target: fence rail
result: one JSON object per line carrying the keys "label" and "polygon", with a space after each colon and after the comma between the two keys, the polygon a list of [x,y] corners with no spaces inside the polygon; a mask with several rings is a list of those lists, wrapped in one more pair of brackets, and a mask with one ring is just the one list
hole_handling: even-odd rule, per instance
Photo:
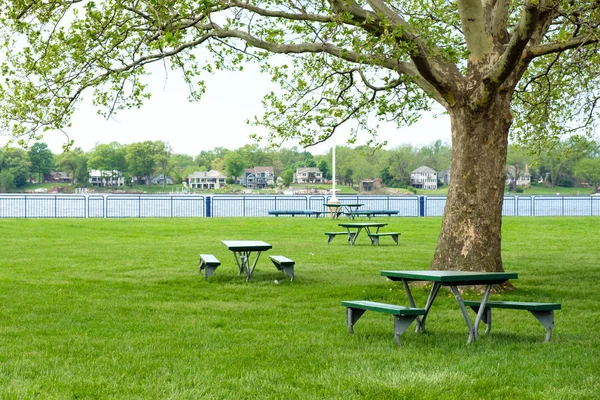
{"label": "fence rail", "polygon": [[[34,194],[27,195],[2,194],[0,198],[0,218],[106,218],[189,217],[267,217],[270,210],[301,210],[324,211],[330,196],[318,195],[311,196],[213,195],[43,195]],[[600,216],[600,196],[508,196],[504,198],[502,211],[504,216]],[[397,217],[420,217],[443,216],[447,196],[359,196],[338,196],[340,203],[344,204],[361,203],[364,210],[389,210],[398,211]]]}

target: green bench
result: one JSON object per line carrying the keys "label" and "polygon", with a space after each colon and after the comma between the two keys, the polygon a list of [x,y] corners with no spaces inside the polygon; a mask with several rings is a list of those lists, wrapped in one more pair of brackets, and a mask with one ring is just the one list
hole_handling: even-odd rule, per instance
{"label": "green bench", "polygon": [[347,235],[348,237],[348,242],[351,242],[351,240],[355,233],[353,232],[344,231],[342,232],[325,232],[325,235],[328,235],[328,244],[338,235]]}
{"label": "green bench", "polygon": [[199,272],[200,274],[204,268],[205,273],[204,277],[206,281],[211,276],[218,266],[220,266],[220,262],[214,255],[210,254],[200,254]]}
{"label": "green bench", "polygon": [[306,210],[272,210],[267,212],[269,213],[267,214],[276,216],[285,215],[290,215],[293,217],[297,215],[315,216],[317,218],[322,214],[326,213],[325,212]]}
{"label": "green bench", "polygon": [[398,210],[361,210],[359,211],[349,211],[345,213],[346,215],[352,219],[356,218],[354,217],[364,216],[368,217],[370,220],[372,216],[379,215],[386,215],[388,216],[400,214]]}
{"label": "green bench", "polygon": [[274,255],[269,257],[273,263],[278,270],[283,271],[291,278],[290,281],[294,281],[294,268],[295,262],[287,257],[279,255]]}
{"label": "green bench", "polygon": [[378,233],[369,233],[368,235],[371,240],[371,245],[379,245],[379,238],[383,236],[391,236],[394,241],[395,241],[396,245],[398,245],[398,236],[401,234],[398,232],[382,232]]}
{"label": "green bench", "polygon": [[[551,338],[554,325],[554,310],[561,310],[561,304],[555,303],[518,302],[512,301],[487,301],[482,320],[487,325],[486,334],[491,331],[492,316],[491,311],[492,308],[498,308],[524,310],[531,312],[546,329],[546,334],[544,342],[548,342]],[[480,308],[480,302],[478,301],[465,300],[464,305],[472,308],[477,313]]]}
{"label": "green bench", "polygon": [[346,317],[348,328],[350,333],[354,333],[353,327],[366,310],[370,311],[381,312],[387,314],[392,314],[394,318],[394,337],[398,346],[401,346],[400,336],[418,316],[425,315],[426,309],[405,307],[401,306],[375,302],[358,300],[360,301],[342,301],[342,306],[346,307]]}

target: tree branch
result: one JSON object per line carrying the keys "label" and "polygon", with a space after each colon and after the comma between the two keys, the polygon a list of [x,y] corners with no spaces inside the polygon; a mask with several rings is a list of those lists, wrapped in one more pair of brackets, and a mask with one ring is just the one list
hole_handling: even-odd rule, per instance
{"label": "tree branch", "polygon": [[486,0],[485,11],[487,18],[487,22],[495,45],[504,44],[508,43],[509,39],[509,35],[507,29],[507,23],[509,12],[510,0]]}
{"label": "tree branch", "polygon": [[336,17],[329,15],[310,14],[305,12],[297,13],[291,13],[280,11],[269,10],[255,6],[246,2],[235,0],[229,0],[228,4],[251,11],[262,16],[279,18],[283,18],[289,20],[307,21],[326,22],[332,22],[336,21]]}
{"label": "tree branch", "polygon": [[527,0],[523,7],[519,24],[515,27],[510,40],[505,50],[498,60],[484,77],[476,95],[473,98],[472,103],[475,108],[488,103],[495,92],[511,74],[522,59],[523,52],[527,44],[536,30],[539,13],[539,0]]}
{"label": "tree branch", "polygon": [[600,38],[591,33],[589,34],[575,37],[565,42],[556,42],[548,43],[530,48],[526,50],[523,56],[524,60],[530,60],[548,54],[561,52],[600,42]]}
{"label": "tree branch", "polygon": [[492,49],[491,40],[486,29],[486,19],[484,13],[484,9],[481,0],[458,0],[458,7],[462,25],[462,29],[469,52],[469,61],[476,64],[485,59],[486,55],[490,53]]}

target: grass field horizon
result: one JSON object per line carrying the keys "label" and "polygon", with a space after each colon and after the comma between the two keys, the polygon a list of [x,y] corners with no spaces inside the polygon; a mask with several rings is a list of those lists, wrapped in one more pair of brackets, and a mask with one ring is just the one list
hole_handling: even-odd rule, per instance
{"label": "grass field horizon", "polygon": [[[535,318],[525,311],[495,310],[492,334],[469,346],[463,318],[451,294],[443,288],[428,318],[428,334],[415,334],[413,325],[402,335],[403,347],[397,347],[393,339],[392,316],[368,312],[357,324],[354,335],[348,334],[341,300],[368,300],[408,305],[402,286],[379,276],[382,269],[428,269],[440,229],[441,218],[377,218],[389,224],[386,230],[401,232],[398,246],[382,237],[381,247],[370,246],[365,235],[352,248],[339,236],[329,246],[324,231],[339,230],[336,220],[293,218],[102,219],[1,219],[0,296],[0,399],[301,399],[342,398],[346,399],[439,398],[595,399],[600,391],[600,245],[600,220],[596,217],[512,217],[503,219],[503,258],[505,270],[519,273],[514,292],[492,295],[492,299],[561,302],[563,309],[555,313],[556,325],[551,343],[542,344],[545,331]],[[220,240],[265,240],[274,248],[263,254],[250,283],[238,274],[233,257]],[[222,263],[207,283],[198,272],[198,253],[213,253]],[[296,277],[293,283],[270,263],[268,255],[284,255],[296,261]],[[423,286],[412,289],[417,303],[423,305],[429,291]]]}

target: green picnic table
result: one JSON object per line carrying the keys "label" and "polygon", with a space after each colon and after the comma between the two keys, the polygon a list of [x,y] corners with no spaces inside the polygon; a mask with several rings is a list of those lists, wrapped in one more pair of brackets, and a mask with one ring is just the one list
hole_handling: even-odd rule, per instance
{"label": "green picnic table", "polygon": [[371,229],[376,228],[374,233],[378,233],[380,228],[386,226],[388,223],[365,222],[361,223],[351,222],[346,223],[340,223],[337,225],[347,229],[349,241],[351,245],[354,245],[356,240],[360,233],[364,229],[368,234],[372,234]]}
{"label": "green picnic table", "polygon": [[355,212],[365,204],[359,203],[324,203],[324,206],[330,210],[329,212],[331,213],[333,218],[338,218],[342,214],[347,214]]}
{"label": "green picnic table", "polygon": [[[511,279],[518,279],[518,273],[499,272],[444,271],[440,270],[411,271],[391,270],[383,270],[381,275],[386,277],[393,281],[402,281],[409,303],[412,308],[416,307],[415,303],[408,284],[409,282],[422,281],[432,282],[433,283],[425,308],[425,314],[421,317],[416,318],[417,324],[417,331],[425,332],[425,320],[441,286],[449,286],[463,315],[468,328],[469,334],[467,344],[479,339],[478,330],[479,325],[484,315],[487,301],[492,285],[501,284]],[[479,303],[479,307],[476,318],[474,323],[472,323],[459,290],[457,286],[463,286],[466,285],[485,285],[485,290]]]}
{"label": "green picnic table", "polygon": [[[249,281],[251,278],[261,253],[271,249],[272,245],[262,241],[244,240],[223,240],[222,242],[229,250],[233,252],[240,273],[245,272],[247,277],[245,281]],[[257,252],[256,257],[250,267],[251,252]]]}

